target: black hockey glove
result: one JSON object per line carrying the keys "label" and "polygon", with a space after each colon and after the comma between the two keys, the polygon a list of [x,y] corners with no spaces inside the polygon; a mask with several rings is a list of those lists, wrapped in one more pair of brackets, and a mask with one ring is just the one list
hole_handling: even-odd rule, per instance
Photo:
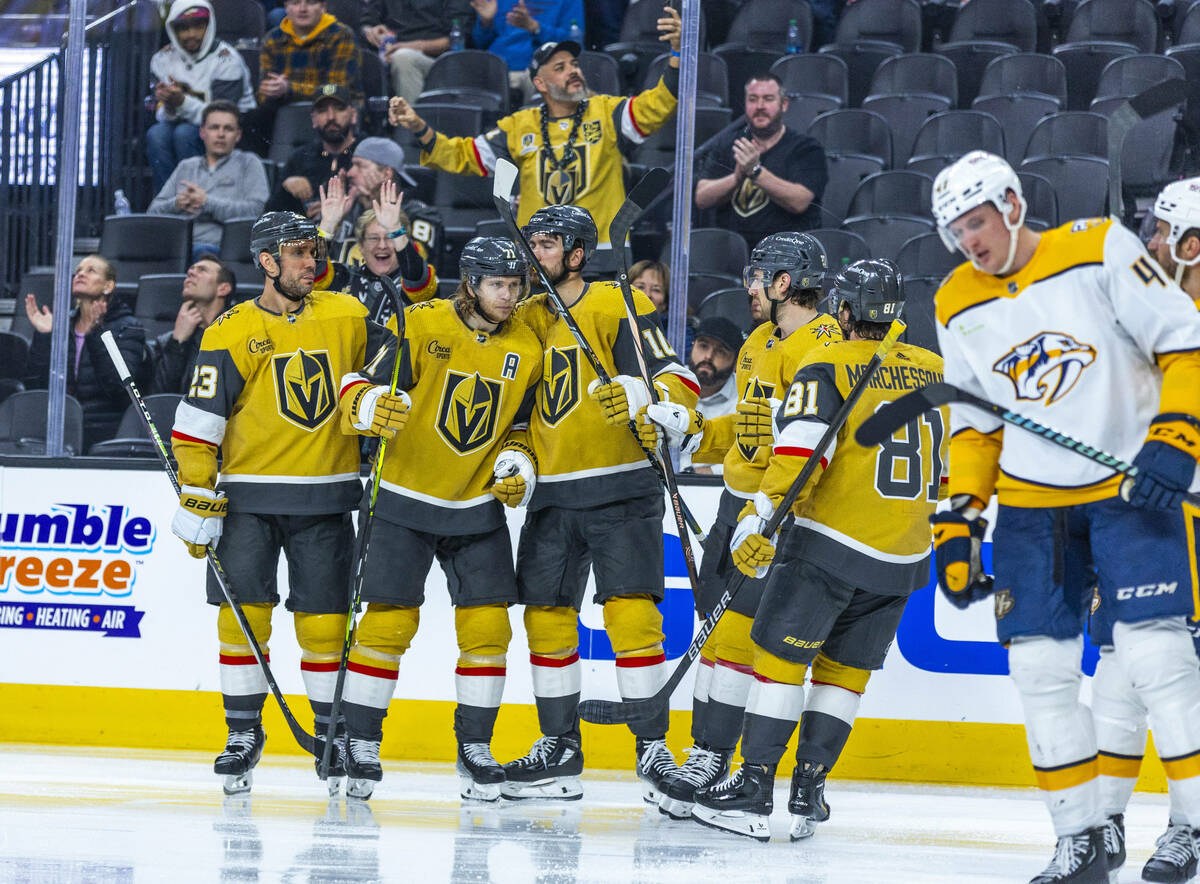
{"label": "black hockey glove", "polygon": [[981,561],[981,547],[988,523],[980,517],[978,508],[971,506],[969,499],[930,517],[933,534],[935,561],[939,587],[950,602],[958,608],[964,609],[974,602],[988,597],[994,590],[993,577],[983,573]]}

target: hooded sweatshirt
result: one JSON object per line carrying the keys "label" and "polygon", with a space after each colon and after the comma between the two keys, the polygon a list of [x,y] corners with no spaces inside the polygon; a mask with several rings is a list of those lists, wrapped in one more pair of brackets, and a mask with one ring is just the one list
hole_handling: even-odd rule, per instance
{"label": "hooded sweatshirt", "polygon": [[[163,122],[187,122],[200,126],[202,109],[211,101],[221,99],[232,101],[244,112],[255,107],[255,102],[248,69],[240,54],[227,42],[216,39],[216,17],[208,0],[174,0],[167,16],[165,29],[170,42],[151,57],[150,68],[153,77],[160,82],[173,79],[183,88],[185,95],[182,105],[173,110],[160,103],[156,111],[156,118]],[[185,11],[199,6],[209,11],[209,21],[200,49],[193,55],[182,50],[172,25]]]}

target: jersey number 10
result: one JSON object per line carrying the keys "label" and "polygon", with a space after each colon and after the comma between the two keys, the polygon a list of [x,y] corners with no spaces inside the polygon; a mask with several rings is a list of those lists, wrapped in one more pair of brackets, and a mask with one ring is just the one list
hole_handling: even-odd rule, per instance
{"label": "jersey number 10", "polygon": [[[926,501],[934,503],[938,502],[943,466],[940,450],[944,435],[944,426],[941,413],[934,409],[912,419],[880,444],[876,459],[876,489],[884,498],[916,500],[924,493]],[[929,445],[926,449],[926,435],[922,432],[921,423],[928,427]],[[930,478],[926,486],[925,475]]]}

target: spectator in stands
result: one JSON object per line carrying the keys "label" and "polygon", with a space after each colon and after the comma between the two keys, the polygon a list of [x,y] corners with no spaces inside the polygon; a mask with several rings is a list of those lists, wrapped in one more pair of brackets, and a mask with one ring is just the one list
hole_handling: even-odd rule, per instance
{"label": "spectator in stands", "polygon": [[[111,331],[132,374],[137,378],[142,368],[146,332],[123,299],[113,298],[117,278],[113,265],[99,255],[92,254],[80,260],[71,283],[74,306],[70,316],[71,329],[67,350],[67,393],[79,400],[84,412],[84,450],[97,442],[112,438],[128,401],[124,388],[101,339],[103,331]],[[51,367],[51,335],[53,315],[49,307],[38,307],[34,294],[26,294],[25,309],[34,331],[29,358],[26,388],[47,388]]]}
{"label": "spectator in stands", "polygon": [[746,125],[717,138],[697,175],[695,202],[696,209],[717,208],[717,225],[741,233],[751,245],[772,233],[790,230],[807,230],[821,226],[820,200],[828,179],[826,159],[821,145],[812,137],[787,129],[782,120],[788,104],[780,79],[772,73],[764,72],[752,76],[745,85]]}
{"label": "spectator in stands", "polygon": [[249,72],[240,54],[226,42],[216,39],[216,22],[209,0],[175,0],[170,7],[165,27],[170,43],[152,56],[150,63],[151,76],[155,81],[156,121],[147,131],[146,144],[155,190],[160,188],[180,160],[202,154],[205,150],[199,134],[202,110],[210,101],[222,99],[234,102],[242,112],[255,107]]}
{"label": "spectator in stands", "polygon": [[362,99],[357,45],[352,31],[326,11],[326,0],[286,0],[287,15],[281,24],[266,35],[260,57],[259,107],[250,113],[245,120],[249,147],[264,156],[269,147],[275,117],[279,108],[288,103],[315,100],[322,85],[331,83],[343,86],[349,91],[352,105],[361,105]]}
{"label": "spectator in stands", "polygon": [[629,276],[632,286],[640,289],[648,296],[655,306],[659,314],[665,316],[668,310],[669,300],[669,276],[670,272],[668,266],[662,262],[645,259],[634,263],[629,272]]}
{"label": "spectator in stands", "polygon": [[232,297],[236,289],[236,278],[232,271],[214,256],[206,255],[192,264],[187,273],[181,291],[182,303],[175,320],[173,329],[158,336],[153,349],[154,366],[151,387],[152,393],[175,393],[186,395],[192,382],[193,369],[204,331],[225,311],[227,300]]}
{"label": "spectator in stands", "polygon": [[318,137],[311,143],[297,148],[286,162],[282,170],[280,186],[266,203],[265,211],[291,211],[314,218],[321,212],[318,189],[336,174],[349,169],[357,141],[358,110],[353,104],[349,90],[338,84],[325,84],[318,90],[311,113],[312,125]]}
{"label": "spectator in stands", "polygon": [[472,39],[476,48],[490,51],[504,59],[509,69],[509,86],[521,93],[523,103],[531,100],[535,93],[529,73],[533,51],[545,42],[557,42],[578,37],[571,33],[572,25],[577,26],[579,35],[583,34],[584,12],[582,0],[529,0],[528,4],[522,0],[470,0],[476,16]]}
{"label": "spectator in stands", "polygon": [[738,399],[734,369],[735,360],[746,338],[733,322],[721,316],[710,316],[700,321],[688,359],[688,366],[696,376],[700,386],[700,398],[696,409],[708,420],[735,412]]}
{"label": "spectator in stands", "polygon": [[374,47],[382,52],[390,70],[393,93],[414,103],[424,87],[425,79],[435,59],[450,49],[450,34],[456,22],[463,36],[471,32],[474,18],[469,0],[366,0],[361,22],[363,36]]}
{"label": "spectator in stands", "polygon": [[572,40],[544,44],[533,53],[530,70],[532,81],[543,101],[538,107],[525,108],[499,120],[496,128],[475,138],[442,136],[431,128],[401,96],[390,100],[389,122],[412,130],[422,148],[421,164],[461,174],[490,176],[499,157],[513,161],[520,171],[519,223],[525,224],[537,209],[553,204],[575,204],[591,212],[599,230],[599,248],[589,263],[589,269],[602,272],[615,263],[608,240],[609,225],[625,197],[621,147],[638,144],[664,124],[676,109],[679,65],[680,18],[677,11],[665,6],[658,24],[660,39],[670,45],[673,54],[656,86],[630,98],[591,94],[577,60],[582,47]]}
{"label": "spectator in stands", "polygon": [[356,146],[350,169],[345,174],[332,177],[325,188],[318,190],[321,201],[320,231],[329,239],[329,258],[348,264],[361,264],[362,256],[355,233],[358,219],[380,199],[382,186],[387,182],[392,182],[398,187],[398,182],[404,175],[404,150],[390,138],[372,137],[361,140]]}
{"label": "spectator in stands", "polygon": [[267,181],[261,160],[255,155],[235,148],[241,135],[238,108],[230,102],[217,100],[205,107],[200,135],[205,145],[205,155],[182,160],[149,206],[148,214],[181,214],[193,217],[193,259],[197,259],[203,252],[219,252],[223,222],[234,218],[260,215],[268,193]]}
{"label": "spectator in stands", "polygon": [[[351,292],[367,307],[371,320],[384,326],[394,313],[394,306],[380,279],[387,276],[399,290],[402,308],[437,296],[438,282],[436,273],[427,260],[423,247],[409,236],[410,220],[401,207],[402,196],[393,180],[387,179],[381,186],[378,200],[372,200],[372,207],[361,214],[356,222],[354,236],[361,253],[362,264],[351,265],[329,260],[315,282],[315,288]],[[336,213],[338,196],[327,192],[325,197],[335,204],[329,208]]]}

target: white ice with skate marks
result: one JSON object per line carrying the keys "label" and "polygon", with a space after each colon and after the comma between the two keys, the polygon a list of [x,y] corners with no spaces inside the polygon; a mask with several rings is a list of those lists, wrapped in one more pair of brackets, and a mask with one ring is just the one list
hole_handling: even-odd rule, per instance
{"label": "white ice with skate marks", "polygon": [[[584,774],[584,800],[565,804],[543,801],[481,806],[461,803],[453,765],[390,764],[371,802],[326,799],[324,787],[302,759],[266,757],[257,769],[252,796],[224,799],[208,754],[5,745],[0,750],[0,881],[81,882],[339,881],[652,882],[742,881],[820,884],[971,884],[1026,881],[1043,868],[1053,849],[1043,803],[1034,790],[919,786],[831,781],[828,796],[834,815],[808,842],[787,842],[786,780],[777,782],[770,844],[709,830],[691,821],[673,822],[642,803],[633,773]],[[1130,858],[1119,880],[1133,883],[1166,821],[1166,797],[1136,794],[1126,819]]]}

